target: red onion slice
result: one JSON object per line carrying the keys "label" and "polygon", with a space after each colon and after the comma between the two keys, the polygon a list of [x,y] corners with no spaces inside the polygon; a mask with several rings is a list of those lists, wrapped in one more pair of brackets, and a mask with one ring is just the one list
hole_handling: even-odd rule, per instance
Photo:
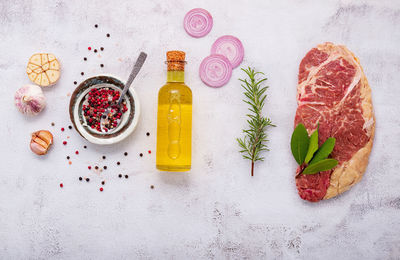
{"label": "red onion slice", "polygon": [[196,8],[191,10],[185,15],[184,20],[184,28],[188,34],[192,36],[197,38],[202,37],[208,34],[211,30],[213,25],[213,21],[212,17],[209,12],[204,9],[200,8]]}
{"label": "red onion slice", "polygon": [[240,40],[237,38],[233,36],[229,35],[219,37],[212,46],[211,50],[211,54],[219,54],[224,56],[227,57],[230,62],[232,66],[232,68],[237,68],[235,67],[239,66],[243,59],[244,55],[244,49],[242,44]]}
{"label": "red onion slice", "polygon": [[232,67],[230,61],[226,57],[222,55],[215,54],[209,56],[204,59],[200,65],[199,71],[200,77],[205,84],[211,87],[221,87],[227,83],[230,79],[232,74]]}

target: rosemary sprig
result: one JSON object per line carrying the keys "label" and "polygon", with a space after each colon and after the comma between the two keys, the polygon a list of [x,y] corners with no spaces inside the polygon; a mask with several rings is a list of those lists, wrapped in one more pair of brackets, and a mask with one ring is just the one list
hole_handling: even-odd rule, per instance
{"label": "rosemary sprig", "polygon": [[243,154],[243,158],[251,160],[251,176],[254,176],[254,163],[257,161],[262,161],[265,159],[260,154],[261,151],[270,151],[265,143],[268,141],[265,131],[268,126],[274,126],[269,118],[262,116],[262,110],[265,103],[267,86],[262,87],[262,83],[268,79],[266,78],[258,78],[257,75],[265,75],[261,72],[257,72],[249,67],[246,69],[241,68],[247,75],[249,79],[238,79],[244,84],[240,84],[245,90],[244,94],[246,98],[243,101],[249,105],[249,110],[251,113],[247,114],[248,120],[249,128],[243,130],[244,138],[237,138],[237,141],[241,149],[239,152]]}

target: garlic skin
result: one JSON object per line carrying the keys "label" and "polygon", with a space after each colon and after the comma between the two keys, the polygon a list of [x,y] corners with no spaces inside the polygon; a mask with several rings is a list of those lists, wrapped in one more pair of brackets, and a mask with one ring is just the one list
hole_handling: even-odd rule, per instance
{"label": "garlic skin", "polygon": [[15,105],[21,113],[32,116],[32,115],[36,115],[42,111],[46,104],[46,99],[41,88],[35,85],[25,85],[16,91],[14,98]]}

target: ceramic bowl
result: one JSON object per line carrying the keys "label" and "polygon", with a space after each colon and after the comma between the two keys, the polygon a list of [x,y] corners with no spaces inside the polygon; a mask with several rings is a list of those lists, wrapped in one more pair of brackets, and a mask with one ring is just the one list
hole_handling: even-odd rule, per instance
{"label": "ceramic bowl", "polygon": [[118,126],[118,127],[111,132],[107,133],[101,133],[87,126],[83,113],[82,106],[86,96],[89,91],[94,88],[99,88],[106,87],[120,90],[122,91],[124,84],[121,80],[113,76],[103,75],[98,75],[100,76],[91,77],[80,83],[71,96],[69,110],[70,118],[75,128],[81,136],[90,142],[95,144],[104,145],[113,144],[121,141],[131,134],[136,129],[140,114],[140,106],[138,97],[132,86],[125,95],[125,99],[128,110],[124,113]]}

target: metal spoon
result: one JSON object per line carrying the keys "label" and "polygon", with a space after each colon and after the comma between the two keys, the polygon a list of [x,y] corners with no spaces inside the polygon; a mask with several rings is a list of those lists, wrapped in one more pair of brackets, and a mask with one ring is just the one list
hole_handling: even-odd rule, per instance
{"label": "metal spoon", "polygon": [[[147,53],[141,52],[135,63],[133,68],[123,89],[118,100],[117,104],[118,108],[121,105],[123,98],[129,89],[130,86],[142,67],[147,57]],[[109,106],[102,115],[100,122],[100,125],[103,126],[103,122],[108,118],[108,114],[111,112],[111,108]],[[100,131],[105,132],[102,126]]]}

